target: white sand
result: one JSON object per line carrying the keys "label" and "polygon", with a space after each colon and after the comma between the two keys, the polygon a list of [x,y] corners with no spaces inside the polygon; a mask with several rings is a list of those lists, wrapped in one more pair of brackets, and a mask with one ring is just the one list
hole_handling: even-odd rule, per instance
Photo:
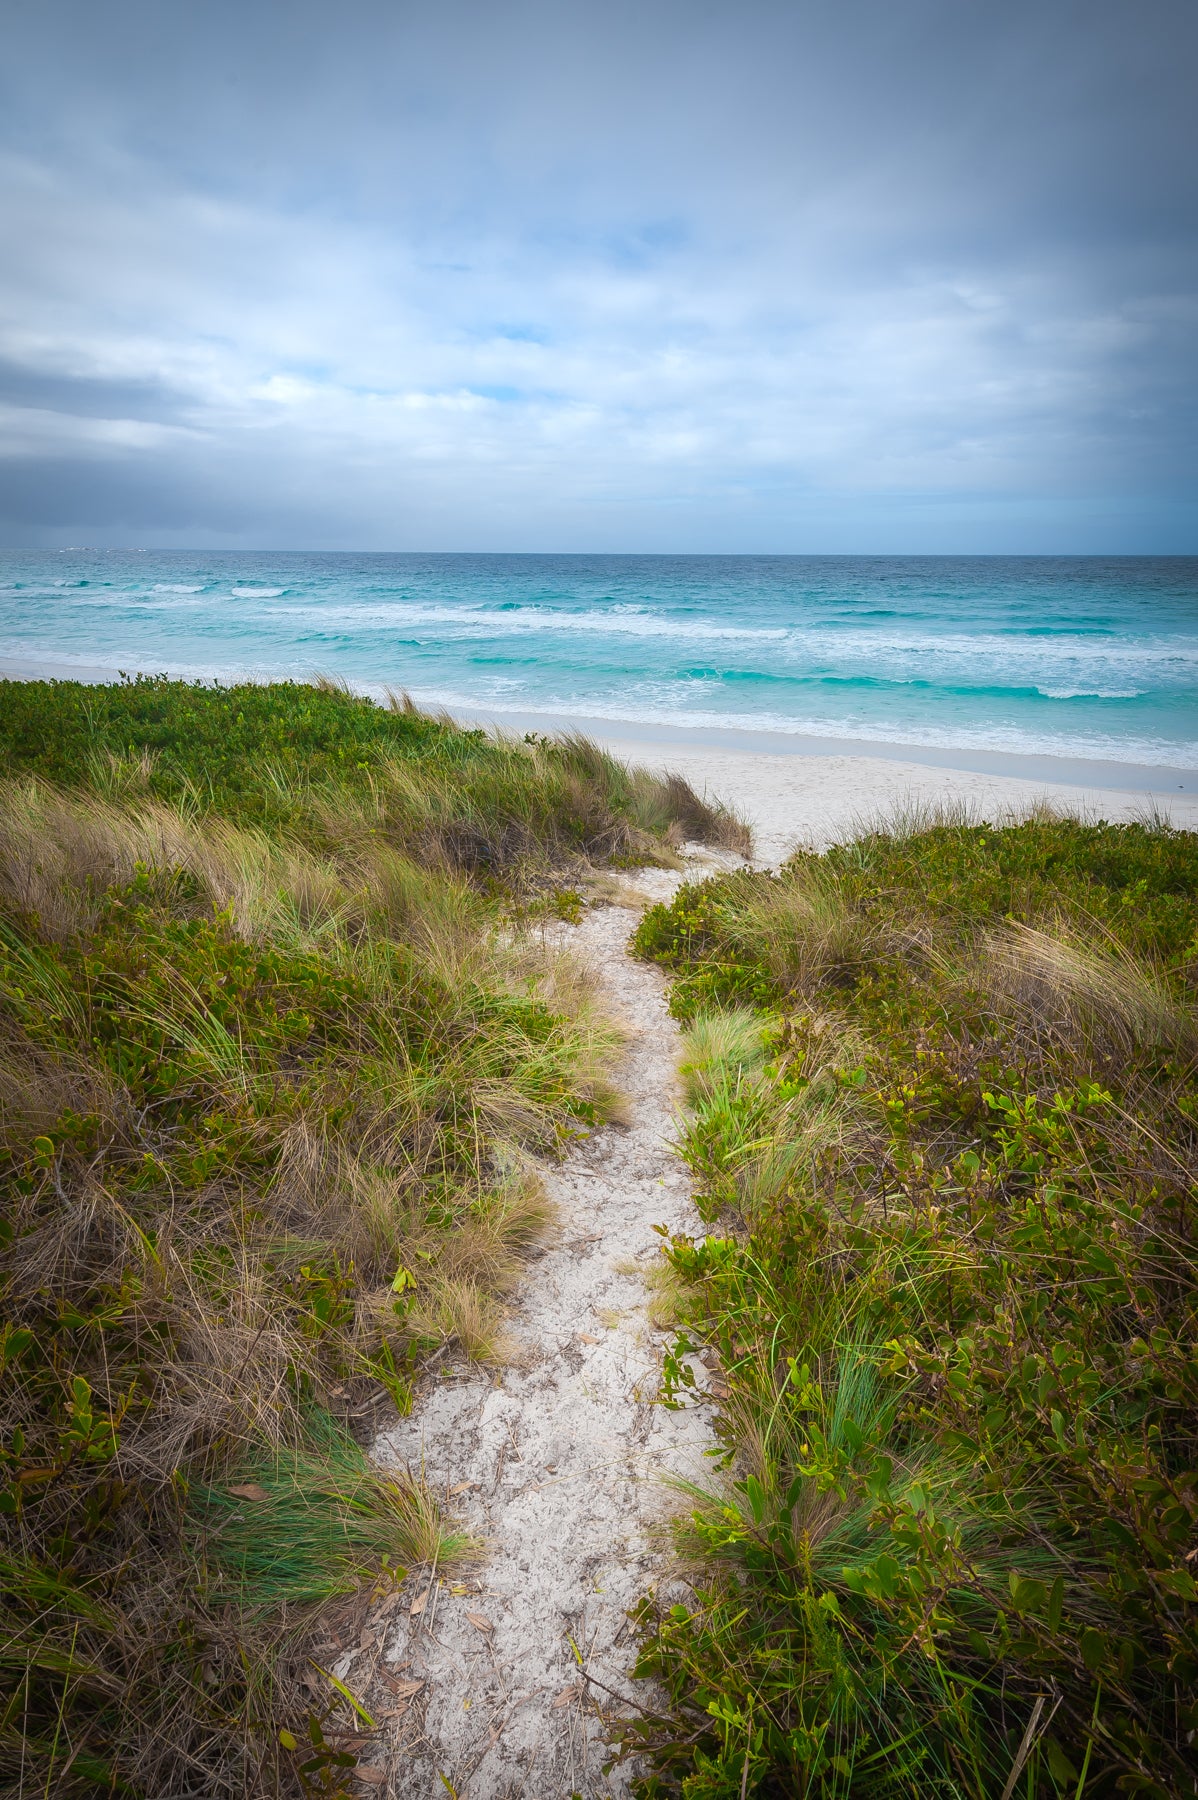
{"label": "white sand", "polygon": [[623,759],[660,771],[670,769],[686,777],[696,790],[729,803],[756,827],[758,861],[774,865],[798,844],[820,847],[853,835],[861,822],[913,805],[964,803],[988,821],[1043,801],[1086,817],[1126,821],[1158,810],[1179,827],[1198,830],[1198,795],[1083,787],[858,755],[798,755],[604,736],[603,746]]}

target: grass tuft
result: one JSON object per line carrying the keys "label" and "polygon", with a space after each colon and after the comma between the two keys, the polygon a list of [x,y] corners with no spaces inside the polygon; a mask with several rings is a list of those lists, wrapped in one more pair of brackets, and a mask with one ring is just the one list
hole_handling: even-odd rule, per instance
{"label": "grass tuft", "polygon": [[213,1607],[234,1606],[252,1616],[323,1603],[359,1587],[363,1569],[383,1563],[402,1575],[399,1565],[450,1568],[478,1550],[474,1539],[450,1523],[422,1478],[409,1473],[386,1477],[374,1469],[356,1443],[326,1415],[311,1414],[304,1448],[289,1447],[268,1461],[254,1456],[230,1467],[221,1485],[192,1489],[187,1530],[197,1563],[197,1585]]}

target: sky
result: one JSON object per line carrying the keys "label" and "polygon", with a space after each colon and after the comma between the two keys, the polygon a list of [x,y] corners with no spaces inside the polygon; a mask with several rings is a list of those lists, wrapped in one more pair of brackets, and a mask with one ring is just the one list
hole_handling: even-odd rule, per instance
{"label": "sky", "polygon": [[442,0],[208,0],[190,7],[149,0],[6,0],[0,105],[0,543],[12,546],[841,553],[1198,553],[1198,105],[1198,9],[1191,0]]}

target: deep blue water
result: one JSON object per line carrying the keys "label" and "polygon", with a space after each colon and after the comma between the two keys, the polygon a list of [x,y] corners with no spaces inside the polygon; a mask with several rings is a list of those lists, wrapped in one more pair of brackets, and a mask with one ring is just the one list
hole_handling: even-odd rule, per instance
{"label": "deep blue water", "polygon": [[0,665],[33,673],[35,665],[173,672],[201,676],[304,677],[321,670],[376,692],[388,685],[461,710],[542,712],[626,721],[744,729],[1198,766],[1198,558],[874,558],[218,553],[76,551],[0,552]]}

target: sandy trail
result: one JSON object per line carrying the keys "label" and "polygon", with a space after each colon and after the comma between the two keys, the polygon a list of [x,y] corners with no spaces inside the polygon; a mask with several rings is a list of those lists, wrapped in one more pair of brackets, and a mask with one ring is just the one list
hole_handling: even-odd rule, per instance
{"label": "sandy trail", "polygon": [[[483,1563],[434,1587],[421,1614],[411,1618],[407,1589],[378,1666],[403,1684],[424,1683],[394,1724],[385,1791],[404,1799],[456,1793],[465,1800],[549,1800],[627,1794],[627,1771],[601,1772],[607,1753],[595,1701],[579,1678],[579,1661],[605,1687],[627,1696],[634,1650],[626,1611],[667,1569],[669,1550],[663,1522],[677,1502],[663,1476],[711,1477],[703,1452],[713,1444],[706,1408],[670,1412],[655,1404],[665,1334],[650,1328],[643,1277],[661,1242],[652,1225],[692,1231],[699,1227],[686,1172],[670,1148],[674,1130],[677,1028],[667,1015],[663,977],[626,954],[636,912],[616,905],[591,912],[567,938],[594,966],[611,1009],[634,1033],[619,1079],[631,1102],[629,1126],[599,1130],[543,1174],[561,1215],[551,1248],[528,1268],[513,1323],[519,1362],[496,1373],[463,1364],[453,1368],[373,1448],[380,1463],[418,1468],[441,1494],[472,1482],[453,1504],[488,1547]],[[670,893],[682,877],[654,873],[636,882],[656,897]],[[352,1657],[336,1668],[353,1682]]]}

